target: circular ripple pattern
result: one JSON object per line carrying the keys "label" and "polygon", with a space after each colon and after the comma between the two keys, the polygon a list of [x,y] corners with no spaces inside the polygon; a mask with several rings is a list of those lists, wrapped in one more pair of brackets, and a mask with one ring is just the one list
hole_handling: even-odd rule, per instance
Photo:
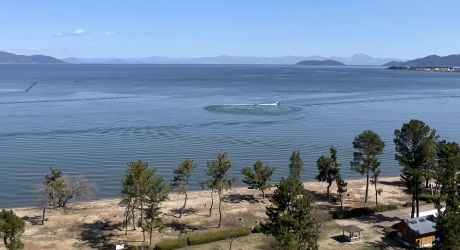
{"label": "circular ripple pattern", "polygon": [[283,115],[290,114],[298,112],[302,110],[300,107],[276,105],[262,104],[231,104],[225,105],[213,105],[204,107],[204,111],[205,110],[209,112],[229,114],[236,115]]}

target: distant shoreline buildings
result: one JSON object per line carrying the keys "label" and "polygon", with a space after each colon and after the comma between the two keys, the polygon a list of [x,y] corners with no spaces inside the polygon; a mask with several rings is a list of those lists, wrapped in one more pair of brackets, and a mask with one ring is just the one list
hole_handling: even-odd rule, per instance
{"label": "distant shoreline buildings", "polygon": [[391,70],[399,70],[418,71],[437,72],[460,72],[460,68],[450,67],[418,67],[410,66],[412,67],[400,66],[391,66],[386,69]]}

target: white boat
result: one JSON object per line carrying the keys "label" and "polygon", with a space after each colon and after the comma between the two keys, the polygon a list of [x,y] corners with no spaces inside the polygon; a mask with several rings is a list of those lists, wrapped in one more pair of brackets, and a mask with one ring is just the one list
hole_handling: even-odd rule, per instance
{"label": "white boat", "polygon": [[279,106],[279,102],[275,101],[277,102],[271,103],[265,103],[259,104],[255,104],[253,105],[268,106]]}

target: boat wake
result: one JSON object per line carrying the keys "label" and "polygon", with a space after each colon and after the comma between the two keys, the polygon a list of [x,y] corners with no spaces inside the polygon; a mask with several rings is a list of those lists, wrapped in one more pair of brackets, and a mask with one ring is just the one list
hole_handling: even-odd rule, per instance
{"label": "boat wake", "polygon": [[230,104],[212,105],[204,107],[204,110],[215,113],[219,113],[241,115],[285,115],[294,113],[298,112],[302,110],[302,108],[294,106],[287,106],[285,105],[281,106],[278,101],[273,103],[269,103],[247,104]]}
{"label": "boat wake", "polygon": [[222,104],[225,106],[277,106],[281,105],[277,101],[273,103],[264,103],[256,104],[258,103],[246,104]]}

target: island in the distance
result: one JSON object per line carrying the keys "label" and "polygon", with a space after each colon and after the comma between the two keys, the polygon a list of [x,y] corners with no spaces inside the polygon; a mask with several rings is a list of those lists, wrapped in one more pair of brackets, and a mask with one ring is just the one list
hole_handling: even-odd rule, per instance
{"label": "island in the distance", "polygon": [[296,64],[296,65],[307,66],[342,66],[346,65],[342,63],[334,60],[304,60],[297,63]]}
{"label": "island in the distance", "polygon": [[30,56],[11,54],[13,53],[4,52],[0,51],[0,64],[63,64],[67,63],[53,57],[41,55],[36,55]]}

